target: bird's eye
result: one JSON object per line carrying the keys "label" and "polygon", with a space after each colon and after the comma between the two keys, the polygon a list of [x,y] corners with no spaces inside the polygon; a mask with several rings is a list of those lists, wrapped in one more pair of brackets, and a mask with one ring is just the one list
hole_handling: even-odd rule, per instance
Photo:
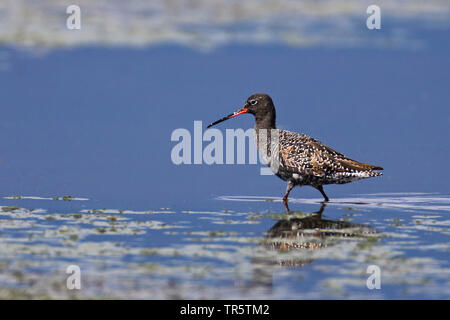
{"label": "bird's eye", "polygon": [[256,105],[257,104],[257,100],[253,99],[254,100],[250,100],[249,103],[252,105]]}

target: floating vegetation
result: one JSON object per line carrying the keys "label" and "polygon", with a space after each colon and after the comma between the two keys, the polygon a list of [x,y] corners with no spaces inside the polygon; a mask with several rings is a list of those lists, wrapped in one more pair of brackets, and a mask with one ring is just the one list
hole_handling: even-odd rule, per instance
{"label": "floating vegetation", "polygon": [[29,196],[7,196],[3,198],[5,199],[12,200],[51,200],[56,201],[60,200],[65,201],[87,201],[90,199],[86,198],[75,197],[69,196],[65,196],[59,197],[57,196],[53,197],[49,197]]}
{"label": "floating vegetation", "polygon": [[18,210],[20,209],[20,207],[14,206],[4,206],[0,208],[2,209],[1,210],[4,212],[8,212]]}
{"label": "floating vegetation", "polygon": [[166,214],[175,213],[175,211],[165,210],[154,210],[136,211],[132,210],[116,209],[85,209],[81,211],[82,213],[103,214],[121,214],[119,215],[130,214],[142,215],[149,214]]}

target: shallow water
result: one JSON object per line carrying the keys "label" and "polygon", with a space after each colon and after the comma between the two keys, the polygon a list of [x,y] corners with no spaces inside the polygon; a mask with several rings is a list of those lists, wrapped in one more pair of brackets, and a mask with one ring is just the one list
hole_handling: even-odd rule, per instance
{"label": "shallow water", "polygon": [[[344,7],[337,1],[280,1],[275,9],[271,0],[243,7],[237,1],[225,12],[222,0],[199,3],[187,1],[178,10],[162,1],[130,1],[128,7],[91,8],[88,1],[81,3],[87,23],[78,34],[64,29],[59,1],[45,0],[45,6],[29,8],[25,1],[16,1],[0,9],[6,19],[0,20],[0,298],[226,298],[321,299],[326,298],[415,299],[450,298],[449,224],[450,198],[450,146],[448,10],[440,1],[430,1],[426,7],[394,2],[383,4],[383,29],[369,32],[364,25],[365,6],[360,0]],[[268,92],[276,102],[278,128],[306,133],[354,159],[384,167],[383,176],[344,185],[324,186],[332,202],[322,206],[319,192],[309,187],[293,189],[290,200],[291,216],[286,214],[280,201],[286,185],[276,177],[260,175],[261,164],[175,165],[171,158],[171,134],[180,127],[189,130],[195,142],[194,121],[200,121],[203,126],[236,110],[253,92]],[[66,268],[77,264],[81,270],[81,290],[68,290]],[[253,127],[253,118],[244,115],[216,126],[220,130]],[[381,289],[367,289],[368,266],[379,266],[381,273]],[[26,20],[23,11],[36,19]]]}
{"label": "shallow water", "polygon": [[[113,208],[100,208],[90,199],[55,200],[36,197],[1,200],[0,217],[2,228],[0,239],[2,250],[0,294],[2,298],[97,298],[101,297],[161,299],[174,298],[244,298],[294,299],[311,298],[449,298],[449,226],[450,196],[435,194],[371,194],[336,199],[324,207],[317,199],[293,199],[290,204],[293,210],[305,209],[288,215],[281,211],[280,199],[259,197],[222,197],[217,200],[216,209],[209,211],[188,210],[181,211],[168,208],[151,208],[139,211]],[[82,290],[67,290],[65,269],[73,263],[81,268]],[[381,271],[381,289],[369,290],[366,285],[369,265],[377,265]],[[253,210],[244,212],[239,209],[248,204]]]}

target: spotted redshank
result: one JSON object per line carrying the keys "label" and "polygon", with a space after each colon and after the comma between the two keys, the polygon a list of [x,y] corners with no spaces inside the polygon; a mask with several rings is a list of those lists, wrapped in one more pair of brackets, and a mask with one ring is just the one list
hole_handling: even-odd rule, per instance
{"label": "spotted redshank", "polygon": [[382,173],[373,170],[383,170],[382,167],[359,162],[351,159],[309,136],[276,128],[276,111],[271,97],[266,94],[258,93],[250,96],[245,103],[244,107],[229,115],[208,125],[208,128],[219,123],[242,114],[248,113],[255,116],[255,137],[257,146],[265,161],[276,175],[288,183],[283,199],[284,208],[289,212],[288,201],[288,196],[293,187],[308,185],[313,187],[320,191],[326,203],[330,200],[324,191],[323,185],[330,184],[343,184],[358,180],[382,175]]}

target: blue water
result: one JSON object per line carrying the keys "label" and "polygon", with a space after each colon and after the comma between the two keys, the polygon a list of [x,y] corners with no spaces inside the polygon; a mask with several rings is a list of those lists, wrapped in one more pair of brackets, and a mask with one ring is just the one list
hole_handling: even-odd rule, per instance
{"label": "blue water", "polygon": [[[127,279],[79,293],[81,297],[121,297],[156,298],[191,297],[186,293],[195,288],[194,298],[206,297],[214,287],[223,288],[218,298],[260,297],[281,298],[449,298],[448,222],[450,181],[449,176],[450,134],[449,51],[438,32],[424,48],[298,48],[279,45],[228,45],[206,53],[173,44],[142,48],[109,48],[98,46],[53,50],[41,55],[16,47],[4,46],[0,49],[8,58],[8,68],[0,72],[1,117],[0,122],[0,206],[17,206],[21,208],[2,214],[2,221],[17,221],[17,228],[1,228],[0,241],[7,245],[0,252],[1,261],[21,260],[30,262],[30,269],[4,267],[10,272],[18,269],[26,276],[36,268],[45,274],[67,261],[87,265],[94,278],[97,263],[101,265],[105,279],[116,272]],[[270,259],[254,268],[266,275],[256,281],[252,273],[252,247],[263,248],[258,243],[279,219],[270,215],[284,213],[280,200],[286,184],[274,176],[259,175],[261,165],[173,165],[170,155],[175,143],[169,140],[174,129],[185,128],[193,133],[194,120],[203,121],[203,126],[236,110],[254,91],[271,94],[277,108],[277,127],[308,134],[354,159],[384,167],[384,176],[344,185],[326,186],[325,190],[333,202],[323,211],[324,218],[335,221],[350,219],[353,223],[366,225],[382,236],[356,250],[352,240],[349,248],[339,237],[336,256],[314,256],[311,263],[291,268],[276,267]],[[119,231],[82,233],[104,226],[95,219],[79,225],[76,219],[63,220],[65,214],[94,215],[83,210],[102,208],[134,211],[161,210],[173,213],[126,214],[106,212],[106,216],[126,216],[126,228]],[[291,207],[293,211],[312,212],[319,210],[320,194],[311,187],[293,189]],[[386,283],[381,290],[369,291],[365,285],[365,268],[372,262],[386,268]],[[67,248],[84,242],[118,246],[123,249],[115,257],[101,258],[101,250],[65,252]],[[157,272],[154,281],[143,280],[133,263],[163,264],[167,272]],[[218,129],[253,127],[253,118],[245,115],[221,124]],[[65,225],[78,226],[70,235],[80,231],[79,239],[72,240],[45,233]],[[65,195],[90,199],[85,201],[5,199],[9,196],[61,197]],[[167,229],[150,228],[137,235],[129,230],[142,230],[135,224],[154,220],[170,225]],[[65,294],[47,291],[44,281],[35,292],[32,284],[25,285],[35,297],[57,297]],[[133,249],[163,248],[171,253],[141,254]],[[202,276],[188,272],[179,275],[177,266],[185,270],[209,268]],[[167,294],[151,295],[139,281],[149,281],[151,287]],[[20,287],[20,281],[5,276],[4,288]],[[13,241],[30,247],[31,257]],[[49,245],[47,254],[32,246]],[[28,209],[44,209],[31,217]],[[58,254],[51,251],[59,245],[64,249]],[[213,245],[212,249],[201,249],[205,243]],[[46,220],[47,215],[54,215],[55,220]],[[418,202],[416,192],[425,198]],[[212,250],[211,257],[201,250]],[[133,291],[120,291],[131,286]],[[387,205],[394,201],[398,207]]]}
{"label": "blue water", "polygon": [[[355,159],[384,166],[386,175],[381,179],[328,188],[331,197],[358,192],[440,192],[450,190],[448,159],[450,145],[447,140],[449,131],[448,50],[405,51],[296,49],[279,47],[237,47],[228,47],[206,54],[179,47],[160,47],[143,50],[90,48],[55,51],[38,58],[8,48],[11,68],[0,74],[0,88],[3,101],[1,124],[1,174],[3,194],[76,195],[125,205],[132,208],[155,206],[181,206],[190,203],[200,206],[215,196],[225,194],[282,195],[285,183],[271,177],[259,176],[260,165],[187,165],[175,166],[169,154],[176,143],[169,140],[175,128],[185,128],[193,132],[193,120],[201,120],[205,125],[237,109],[252,92],[268,92],[273,98],[277,107],[278,127],[306,133]],[[222,124],[219,128],[249,128],[253,126],[252,116],[242,116]],[[316,191],[305,188],[301,192],[296,190],[293,195],[314,195]]]}

